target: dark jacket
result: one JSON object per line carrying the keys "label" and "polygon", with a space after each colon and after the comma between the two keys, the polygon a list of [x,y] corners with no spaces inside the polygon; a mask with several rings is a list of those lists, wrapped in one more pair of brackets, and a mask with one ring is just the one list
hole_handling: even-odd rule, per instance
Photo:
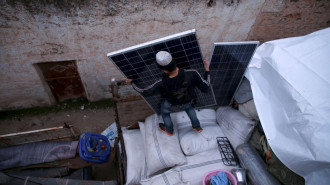
{"label": "dark jacket", "polygon": [[178,75],[170,79],[167,74],[163,74],[162,79],[158,80],[153,84],[143,89],[139,88],[135,85],[133,80],[132,86],[135,90],[141,93],[145,96],[150,96],[156,93],[161,93],[162,97],[170,102],[171,104],[176,105],[184,104],[193,101],[196,97],[196,93],[194,89],[196,87],[203,92],[207,92],[209,90],[210,82],[210,76],[208,71],[206,71],[203,79],[201,76],[196,70],[192,69],[188,69],[186,70],[180,69]]}

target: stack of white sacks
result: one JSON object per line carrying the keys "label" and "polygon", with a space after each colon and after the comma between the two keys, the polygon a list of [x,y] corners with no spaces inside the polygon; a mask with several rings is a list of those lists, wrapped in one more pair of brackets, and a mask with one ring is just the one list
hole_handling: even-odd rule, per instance
{"label": "stack of white sacks", "polygon": [[256,123],[239,112],[229,107],[221,107],[216,110],[210,109],[203,109],[196,112],[201,124],[203,131],[199,133],[193,130],[189,118],[185,112],[172,113],[171,117],[174,124],[174,136],[169,136],[158,129],[158,123],[162,122],[156,114],[149,116],[144,122],[139,122],[140,129],[130,130],[122,128],[127,158],[127,165],[126,184],[137,184],[148,185],[152,184],[163,185],[176,185],[183,184],[198,185],[202,184],[203,176],[209,172],[214,170],[221,169],[230,170],[239,166],[227,166],[223,164],[220,152],[217,145],[216,137],[228,137],[234,148],[243,143],[247,142]]}

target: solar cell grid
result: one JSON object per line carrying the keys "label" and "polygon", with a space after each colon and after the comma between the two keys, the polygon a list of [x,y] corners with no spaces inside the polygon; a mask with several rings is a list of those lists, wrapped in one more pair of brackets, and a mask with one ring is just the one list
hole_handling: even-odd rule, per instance
{"label": "solar cell grid", "polygon": [[[204,72],[203,60],[196,35],[195,30],[192,30],[171,36],[128,48],[126,49],[114,52],[108,54],[108,56],[127,78],[136,79],[136,85],[140,88],[144,88],[151,85],[156,81],[162,77],[162,71],[157,66],[155,57],[157,52],[162,51],[168,51],[176,61],[179,68],[186,69],[196,69],[202,76]],[[195,106],[198,108],[215,105],[215,100],[212,89],[207,93],[202,93],[196,87],[197,99]],[[161,102],[160,94],[151,96],[143,97],[156,113],[160,113],[160,100]],[[179,111],[178,109],[173,111]]]}
{"label": "solar cell grid", "polygon": [[213,87],[218,107],[219,106],[224,106],[229,105],[239,84],[244,75],[244,73],[252,57],[259,42],[235,42],[231,43],[215,43],[213,48],[213,52],[210,64],[211,83]]}

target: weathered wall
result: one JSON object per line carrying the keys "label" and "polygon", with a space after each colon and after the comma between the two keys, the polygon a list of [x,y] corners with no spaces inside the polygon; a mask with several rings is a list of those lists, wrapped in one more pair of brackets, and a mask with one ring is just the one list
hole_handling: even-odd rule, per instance
{"label": "weathered wall", "polygon": [[[48,88],[38,74],[34,64],[40,62],[76,60],[78,68],[88,99],[93,101],[107,97],[111,78],[121,79],[123,77],[105,55],[110,52],[186,30],[196,29],[202,51],[204,56],[209,56],[213,42],[255,40],[267,41],[276,38],[281,38],[310,32],[329,25],[329,17],[328,13],[329,7],[329,1],[303,1],[293,0],[289,1],[277,0],[253,0],[235,1],[231,0],[205,1],[180,1],[168,0],[146,1],[129,1],[123,0],[109,1],[74,0],[70,1],[60,0],[33,1],[27,0],[0,0],[0,110],[14,108],[48,105],[54,102],[53,98]],[[293,34],[281,31],[282,27],[290,30],[291,22],[295,23],[296,11],[303,18],[306,11],[320,13],[312,14],[303,21],[297,23],[301,28],[305,24],[313,24],[318,25],[298,33],[299,28],[294,29]],[[325,4],[321,10],[319,6],[302,6],[310,2],[316,4]],[[284,17],[293,21],[286,24],[276,18]],[[274,32],[265,34],[269,29]],[[267,20],[272,20],[270,25]],[[281,25],[278,30],[277,24]]]}
{"label": "weathered wall", "polygon": [[265,3],[252,28],[249,34],[248,40],[258,40],[262,42],[283,38],[298,36],[301,36],[330,26],[330,0],[296,0],[284,1],[286,0],[272,1],[270,0]]}

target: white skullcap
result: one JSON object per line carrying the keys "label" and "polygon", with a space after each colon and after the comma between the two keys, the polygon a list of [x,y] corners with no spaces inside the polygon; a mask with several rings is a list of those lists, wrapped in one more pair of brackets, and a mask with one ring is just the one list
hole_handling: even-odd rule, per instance
{"label": "white skullcap", "polygon": [[156,60],[158,64],[158,65],[163,66],[167,66],[170,62],[171,64],[172,58],[171,54],[165,51],[159,51],[156,55]]}

